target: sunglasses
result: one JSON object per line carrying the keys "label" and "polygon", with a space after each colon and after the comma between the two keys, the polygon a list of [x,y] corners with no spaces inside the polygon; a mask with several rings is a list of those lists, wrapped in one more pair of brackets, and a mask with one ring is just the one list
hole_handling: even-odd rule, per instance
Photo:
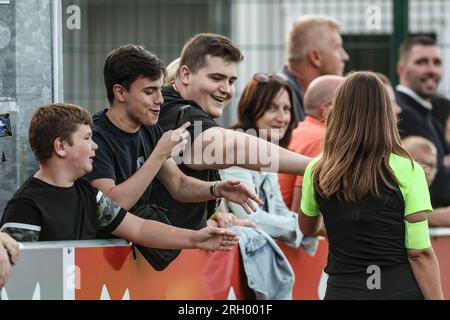
{"label": "sunglasses", "polygon": [[275,79],[281,82],[288,82],[288,80],[287,76],[281,73],[255,73],[253,76],[253,80],[254,80],[259,83],[264,84],[265,84],[269,82],[271,78]]}

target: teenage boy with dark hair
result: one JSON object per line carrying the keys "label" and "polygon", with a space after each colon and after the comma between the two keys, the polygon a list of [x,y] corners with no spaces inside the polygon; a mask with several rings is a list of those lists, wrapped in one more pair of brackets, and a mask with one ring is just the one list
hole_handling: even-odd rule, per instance
{"label": "teenage boy with dark hair", "polygon": [[[297,175],[302,175],[310,159],[277,146],[265,140],[237,131],[221,128],[214,120],[222,115],[223,110],[233,97],[235,93],[235,82],[237,78],[237,66],[243,59],[241,51],[226,37],[220,35],[204,33],[196,35],[187,42],[182,50],[179,70],[174,85],[163,88],[163,95],[165,102],[162,107],[160,119],[158,124],[166,131],[172,128],[180,108],[187,104],[192,106],[189,121],[194,125],[188,128],[192,144],[186,151],[180,169],[188,175],[206,181],[213,181],[220,178],[218,170],[236,166],[258,171],[263,170],[281,172]],[[154,194],[155,202],[167,209],[175,225],[190,228],[204,226],[205,217],[211,216],[215,210],[215,202],[185,205],[176,200],[164,190],[164,186],[156,184]],[[270,155],[268,164],[265,160],[257,150],[267,150]],[[187,214],[177,213],[183,208],[187,208]],[[210,149],[214,149],[214,154],[207,154]]]}
{"label": "teenage boy with dark hair", "polygon": [[1,223],[3,231],[22,242],[34,241],[75,240],[95,239],[100,234],[106,235],[111,234],[144,246],[164,249],[179,248],[198,248],[212,250],[229,250],[236,242],[237,236],[229,230],[209,227],[198,231],[181,229],[154,221],[141,219],[115,204],[110,198],[95,189],[81,177],[92,170],[92,162],[97,146],[93,141],[91,129],[92,121],[90,114],[81,107],[67,104],[54,104],[39,108],[33,116],[29,131],[29,139],[31,147],[39,163],[39,171],[24,183],[7,204]]}
{"label": "teenage boy with dark hair", "polygon": [[[186,176],[177,166],[171,157],[174,147],[178,152],[186,143],[186,129],[189,123],[176,130],[164,133],[157,123],[163,101],[161,91],[166,70],[160,59],[142,47],[133,45],[125,45],[111,52],[104,65],[104,77],[110,108],[94,115],[93,138],[99,147],[93,165],[93,171],[86,176],[93,186],[109,196],[114,201],[124,208],[133,212],[138,208],[152,203],[150,196],[152,188],[152,182],[155,177],[165,186],[172,197],[181,202],[198,202],[212,200],[223,197],[242,205],[247,211],[256,210],[250,200],[261,201],[245,186],[236,180],[206,182]],[[190,213],[182,206],[177,214],[182,216]]]}

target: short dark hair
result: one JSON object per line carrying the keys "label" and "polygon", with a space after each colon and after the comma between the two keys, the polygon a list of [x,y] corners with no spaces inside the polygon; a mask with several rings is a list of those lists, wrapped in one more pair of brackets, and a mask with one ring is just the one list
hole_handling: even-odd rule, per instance
{"label": "short dark hair", "polygon": [[407,60],[411,51],[412,48],[417,45],[428,46],[436,46],[437,44],[435,40],[428,36],[423,35],[419,35],[417,36],[411,37],[407,39],[400,45],[399,52],[399,61],[403,62]]}
{"label": "short dark hair", "polygon": [[53,144],[56,138],[60,138],[72,145],[72,141],[71,137],[81,124],[92,126],[92,118],[88,111],[79,106],[71,104],[50,104],[39,108],[33,115],[29,129],[29,142],[36,159],[39,163],[43,164],[53,156]]}
{"label": "short dark hair", "polygon": [[285,89],[287,91],[291,105],[291,120],[284,136],[279,142],[280,146],[285,148],[289,145],[291,138],[293,129],[295,128],[296,124],[293,108],[293,95],[292,90],[287,80],[285,81],[279,79],[271,74],[269,74],[269,79],[267,83],[259,83],[256,79],[251,79],[246,86],[242,94],[238,104],[238,123],[231,128],[246,130],[253,129],[257,131],[256,123],[264,114],[269,108],[281,89]]}
{"label": "short dark hair", "polygon": [[243,56],[241,52],[233,43],[229,38],[221,35],[208,33],[201,33],[188,40],[182,50],[181,57],[180,66],[187,66],[194,74],[200,69],[206,66],[207,62],[205,58],[209,55],[213,57],[219,57],[228,62],[233,62],[238,63],[243,60]]}
{"label": "short dark hair", "polygon": [[112,51],[107,58],[104,67],[104,80],[106,88],[108,100],[112,104],[114,100],[114,94],[113,89],[114,85],[118,84],[129,90],[132,84],[139,78],[144,77],[153,81],[159,79],[162,75],[166,76],[166,69],[164,64],[158,57],[141,46],[126,44]]}

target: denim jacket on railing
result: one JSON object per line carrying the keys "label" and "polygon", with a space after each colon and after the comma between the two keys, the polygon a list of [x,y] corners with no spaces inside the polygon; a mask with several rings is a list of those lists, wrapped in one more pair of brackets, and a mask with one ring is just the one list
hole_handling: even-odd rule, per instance
{"label": "denim jacket on railing", "polygon": [[295,280],[295,275],[286,257],[274,240],[262,230],[253,228],[245,227],[236,226],[229,228],[239,234],[239,247],[249,287],[255,294],[256,300],[292,300],[292,292]]}

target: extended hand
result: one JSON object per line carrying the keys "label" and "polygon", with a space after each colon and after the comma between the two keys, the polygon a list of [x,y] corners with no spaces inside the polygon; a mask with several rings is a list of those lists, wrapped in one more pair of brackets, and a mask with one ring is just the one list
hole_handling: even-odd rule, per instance
{"label": "extended hand", "polygon": [[7,234],[2,232],[0,232],[0,242],[3,246],[8,252],[11,257],[11,263],[16,264],[18,260],[19,256],[19,245],[17,241]]}
{"label": "extended hand", "polygon": [[225,229],[221,228],[210,227],[206,227],[198,231],[196,237],[196,247],[200,249],[209,250],[216,251],[214,250],[223,251],[230,251],[237,244],[238,238],[237,234],[230,230]]}
{"label": "extended hand", "polygon": [[252,227],[256,227],[256,224],[250,219],[240,219],[233,214],[232,213],[216,212],[208,221],[209,226],[225,228],[233,226]]}
{"label": "extended hand", "polygon": [[262,206],[264,205],[263,201],[258,198],[249,188],[238,180],[227,180],[218,183],[216,188],[219,196],[236,203],[241,205],[246,212],[250,213],[257,210],[251,200]]}
{"label": "extended hand", "polygon": [[0,245],[0,288],[2,288],[11,274],[11,266],[7,252],[3,247],[4,246]]}

